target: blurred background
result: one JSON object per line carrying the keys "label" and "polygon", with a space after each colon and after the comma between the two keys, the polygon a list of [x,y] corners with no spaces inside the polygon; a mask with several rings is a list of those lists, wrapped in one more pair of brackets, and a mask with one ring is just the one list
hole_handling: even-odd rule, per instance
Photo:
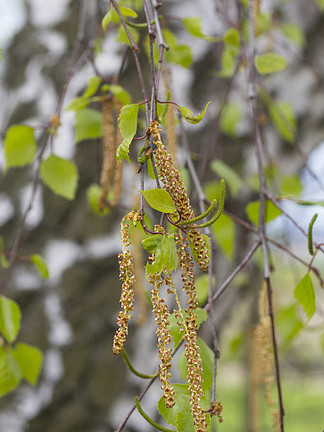
{"label": "blurred background", "polygon": [[[117,255],[120,250],[119,227],[121,217],[134,205],[130,190],[137,187],[137,178],[131,165],[125,166],[121,204],[104,217],[99,217],[91,211],[87,198],[87,189],[99,181],[102,159],[102,142],[101,138],[74,144],[74,112],[63,110],[59,132],[54,141],[55,154],[74,159],[79,169],[80,177],[76,200],[70,203],[41,186],[27,220],[27,229],[22,254],[42,253],[52,276],[45,282],[28,263],[16,262],[9,279],[1,269],[2,292],[17,301],[23,312],[20,340],[38,347],[44,352],[44,367],[37,387],[33,388],[24,384],[0,400],[0,430],[6,432],[90,432],[112,431],[120,424],[143,387],[143,382],[129,373],[121,358],[113,356],[111,348],[119,305],[120,283],[118,279]],[[39,141],[55,108],[71,63],[73,48],[79,35],[79,53],[83,46],[93,47],[94,59],[90,58],[73,77],[65,99],[65,107],[85,89],[88,78],[98,73],[109,81],[119,70],[124,56],[125,60],[119,82],[139,101],[141,97],[131,52],[115,40],[117,29],[102,33],[101,21],[107,10],[108,2],[99,0],[0,0],[0,44],[1,48],[0,125],[2,140],[9,125],[24,123],[35,127]],[[191,46],[193,61],[189,69],[173,64],[168,67],[172,76],[173,100],[199,113],[209,99],[215,101],[206,119],[198,126],[186,127],[193,159],[208,198],[212,197],[218,177],[210,162],[219,158],[238,172],[242,181],[236,192],[231,190],[226,209],[246,221],[245,205],[255,196],[256,163],[251,145],[251,123],[247,111],[246,83],[244,75],[220,79],[222,43],[211,44],[188,36],[178,21],[185,16],[202,17],[204,34],[220,37],[241,11],[241,2],[165,0],[162,10],[180,41]],[[288,190],[306,200],[324,200],[324,66],[323,57],[324,17],[315,1],[297,0],[285,2],[262,0],[262,10],[274,16],[271,40],[265,39],[261,44],[272,43],[285,55],[290,65],[285,71],[266,80],[265,85],[275,100],[281,100],[290,104],[296,114],[299,151],[279,134],[266,111],[261,108],[270,182],[275,191],[276,179],[287,177]],[[283,251],[271,249],[274,270],[273,277],[287,432],[319,431],[324,429],[324,295],[315,277],[317,312],[309,324],[294,302],[293,289],[307,270]],[[224,407],[224,422],[218,430],[229,432],[271,431],[271,413],[265,402],[263,392],[253,389],[253,330],[258,320],[258,294],[262,281],[258,255],[231,285],[215,306],[221,356],[218,366],[217,394]],[[32,187],[34,168],[10,169],[0,180],[0,233],[8,246],[13,242]],[[251,235],[243,228],[224,218],[214,238],[218,246],[216,258],[216,286],[220,285],[241,259],[251,241]],[[135,309],[135,319],[131,326],[127,348],[137,368],[153,374],[158,364],[153,319],[148,308]],[[307,240],[286,217],[280,216],[268,224],[268,233],[308,262]],[[314,229],[314,240],[324,242],[322,206],[302,206],[289,202],[284,207],[306,231],[314,212],[320,213]],[[227,126],[222,116],[214,120],[224,99],[241,106],[240,116]],[[282,36],[275,25],[284,22],[300,26],[302,39],[299,44]],[[161,392],[156,382],[142,405],[156,420],[161,421],[155,408]],[[135,412],[124,431],[149,431],[153,428]],[[200,334],[210,344],[210,329],[205,323]],[[323,271],[323,259],[317,257],[314,264]],[[202,293],[207,280],[200,276],[198,280]],[[0,169],[4,169],[4,156],[1,148]],[[197,204],[197,197],[192,187],[193,204]],[[140,58],[146,64],[144,49]],[[179,150],[180,166],[184,158]],[[305,168],[307,163],[312,169],[311,173]]]}

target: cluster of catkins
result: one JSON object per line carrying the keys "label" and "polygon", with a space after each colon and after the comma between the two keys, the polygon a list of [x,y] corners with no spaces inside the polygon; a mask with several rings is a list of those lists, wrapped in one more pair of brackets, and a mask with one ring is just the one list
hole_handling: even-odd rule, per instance
{"label": "cluster of catkins", "polygon": [[[159,376],[166,406],[170,408],[175,404],[173,385],[170,384],[172,355],[171,342],[171,335],[168,327],[169,323],[169,312],[164,299],[160,295],[161,286],[165,283],[168,288],[168,293],[174,293],[178,308],[175,313],[184,344],[185,354],[187,361],[187,378],[190,395],[190,403],[196,432],[207,432],[208,428],[206,418],[207,412],[200,407],[199,402],[203,394],[202,383],[203,381],[201,359],[199,351],[197,331],[198,330],[196,309],[198,305],[196,291],[194,283],[194,265],[192,257],[189,252],[189,242],[196,255],[198,264],[203,271],[207,271],[209,264],[209,253],[204,239],[197,227],[189,224],[185,228],[181,228],[174,236],[181,276],[183,289],[188,298],[187,307],[183,313],[171,273],[160,274],[156,273],[148,275],[148,280],[154,287],[151,291],[151,297],[155,319],[158,344],[159,366]],[[171,155],[164,146],[161,139],[159,124],[154,120],[150,126],[149,131],[153,136],[156,147],[153,152],[155,160],[164,189],[169,193],[183,221],[189,221],[195,217],[183,182]],[[120,277],[123,282],[121,300],[122,311],[118,314],[118,321],[119,327],[114,338],[113,353],[118,354],[123,346],[127,332],[127,327],[133,307],[133,299],[134,271],[131,261],[129,246],[128,224],[124,223],[125,219],[132,220],[134,224],[141,215],[133,211],[123,218],[121,229],[123,251],[119,258],[120,270]],[[167,234],[162,226],[155,226],[155,232],[159,232],[163,235]],[[221,409],[217,405],[216,413],[221,420]],[[148,260],[153,264],[155,257],[153,253]],[[188,239],[182,232],[188,235]]]}

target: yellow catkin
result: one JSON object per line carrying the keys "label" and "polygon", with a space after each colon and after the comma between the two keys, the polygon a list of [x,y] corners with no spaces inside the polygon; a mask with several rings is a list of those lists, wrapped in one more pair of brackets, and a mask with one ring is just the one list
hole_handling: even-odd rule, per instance
{"label": "yellow catkin", "polygon": [[[193,265],[193,261],[187,250],[189,245],[187,241],[182,236],[181,232],[175,234],[175,241],[177,249],[183,287],[188,297],[188,305],[185,311],[186,313],[185,323],[183,331],[183,338],[185,346],[185,354],[187,361],[187,375],[188,387],[190,394],[190,410],[193,416],[195,429],[196,432],[207,432],[208,428],[206,420],[206,412],[199,406],[199,401],[203,395],[202,384],[202,366],[198,343],[197,329],[197,315],[195,312],[198,305],[196,290],[194,284]],[[179,326],[183,326],[179,314],[176,314]]]}
{"label": "yellow catkin", "polygon": [[259,33],[258,18],[260,12],[261,0],[253,0],[253,14],[254,32],[254,33],[256,37]]}
{"label": "yellow catkin", "polygon": [[[171,155],[174,162],[175,166],[177,166],[177,144],[176,123],[175,106],[172,104],[168,104],[168,107],[165,118],[166,130],[166,139],[168,150]],[[167,75],[165,71],[163,71],[164,85],[166,90],[166,94],[170,92],[170,88]]]}
{"label": "yellow catkin", "polygon": [[155,315],[156,331],[158,342],[158,354],[160,362],[159,365],[159,377],[162,384],[161,389],[162,387],[166,407],[170,408],[175,405],[174,394],[174,389],[170,382],[171,373],[170,373],[172,358],[172,348],[166,348],[171,342],[171,335],[168,327],[169,323],[168,319],[169,315],[169,312],[165,303],[164,299],[160,297],[159,290],[163,283],[163,281],[160,274],[156,273],[149,276],[149,282],[154,285],[154,289],[151,290],[151,298],[153,306],[153,311]]}
{"label": "yellow catkin", "polygon": [[113,100],[108,100],[110,101],[105,101],[102,105],[102,112],[103,134],[103,162],[100,179],[101,189],[101,193],[98,200],[98,207],[101,212],[106,206],[106,201],[116,164],[115,151],[116,153],[116,141],[114,120],[113,111]]}
{"label": "yellow catkin", "polygon": [[[160,173],[159,175],[164,185],[164,189],[168,192],[172,199],[183,220],[194,219],[194,215],[186,189],[170,153],[168,153],[161,139],[160,133],[161,131],[158,122],[154,121],[151,124],[150,129],[155,141],[156,149],[154,153],[157,166],[158,166]],[[197,257],[197,261],[201,270],[205,272],[208,268],[210,262],[208,249],[205,241],[197,228],[190,228],[188,236]]]}
{"label": "yellow catkin", "polygon": [[124,222],[127,220],[133,221],[136,225],[137,216],[135,211],[128,213],[122,220],[120,229],[122,244],[122,253],[118,254],[119,266],[119,277],[121,281],[123,281],[121,292],[120,301],[122,310],[119,313],[117,319],[118,329],[115,334],[113,342],[113,347],[112,349],[114,354],[119,354],[126,340],[126,337],[128,333],[128,323],[132,316],[132,312],[134,307],[134,289],[133,289],[135,281],[134,268],[130,246],[129,224]]}

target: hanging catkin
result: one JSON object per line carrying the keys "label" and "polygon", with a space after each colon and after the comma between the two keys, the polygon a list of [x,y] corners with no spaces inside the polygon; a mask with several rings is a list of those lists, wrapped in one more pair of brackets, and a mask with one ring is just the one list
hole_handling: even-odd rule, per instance
{"label": "hanging catkin", "polygon": [[103,139],[103,162],[100,179],[101,189],[101,193],[98,200],[98,207],[101,212],[106,206],[106,199],[109,191],[112,178],[115,169],[116,163],[116,159],[115,155],[116,149],[116,140],[114,123],[113,112],[113,101],[109,100],[104,102],[102,106]]}

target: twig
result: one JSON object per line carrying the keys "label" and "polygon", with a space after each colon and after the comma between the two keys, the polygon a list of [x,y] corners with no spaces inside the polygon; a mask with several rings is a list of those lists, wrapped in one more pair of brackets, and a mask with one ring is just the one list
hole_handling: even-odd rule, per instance
{"label": "twig", "polygon": [[259,227],[258,231],[260,240],[263,260],[264,279],[266,281],[269,306],[269,314],[271,322],[272,336],[272,342],[274,353],[276,381],[279,401],[280,421],[280,431],[284,432],[284,411],[281,386],[279,360],[275,329],[273,308],[272,305],[272,291],[270,277],[270,272],[267,249],[267,242],[265,236],[265,214],[266,192],[267,191],[265,179],[262,149],[262,142],[260,129],[258,119],[256,101],[256,70],[254,66],[255,50],[255,34],[253,10],[254,0],[249,0],[249,52],[250,60],[249,95],[253,122],[255,148],[257,160],[260,185],[260,190],[259,199],[260,203],[259,210]]}

